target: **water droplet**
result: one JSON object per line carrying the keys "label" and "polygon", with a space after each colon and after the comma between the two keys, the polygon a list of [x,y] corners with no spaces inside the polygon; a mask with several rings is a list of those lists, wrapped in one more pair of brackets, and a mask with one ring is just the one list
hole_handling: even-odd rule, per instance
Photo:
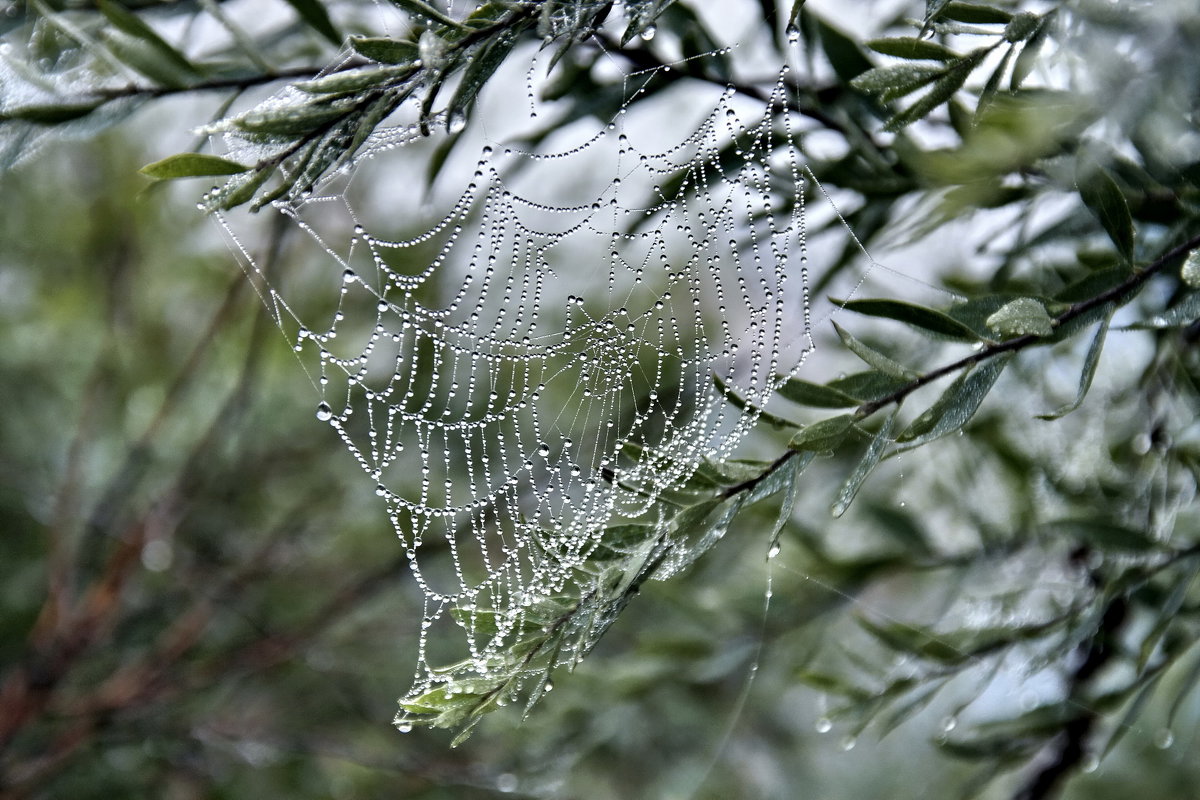
{"label": "water droplet", "polygon": [[407,733],[411,732],[413,728],[413,724],[408,721],[402,721],[396,724],[397,730],[401,733]]}
{"label": "water droplet", "polygon": [[957,726],[958,722],[956,717],[952,715],[948,715],[941,720],[941,730],[948,733],[954,730]]}
{"label": "water droplet", "polygon": [[767,554],[768,559],[773,559],[778,556],[781,550],[780,544],[776,541],[770,548]]}
{"label": "water droplet", "polygon": [[451,134],[457,134],[461,132],[465,129],[467,123],[467,119],[465,114],[461,112],[453,112],[447,119],[446,125],[447,131]]}
{"label": "water droplet", "polygon": [[650,25],[644,28],[640,34],[640,38],[644,41],[650,41],[655,37],[657,30],[655,25]]}
{"label": "water droplet", "polygon": [[1093,753],[1086,753],[1081,762],[1081,770],[1086,774],[1094,773],[1098,769],[1100,762],[1099,757]]}
{"label": "water droplet", "polygon": [[829,718],[824,716],[817,719],[815,723],[815,730],[819,733],[827,733],[832,730],[833,724]]}
{"label": "water droplet", "polygon": [[318,406],[316,410],[316,416],[319,421],[329,421],[333,416],[332,408],[325,402],[323,400]]}
{"label": "water droplet", "polygon": [[799,41],[800,35],[799,29],[793,25],[789,25],[785,32],[788,42],[795,43]]}
{"label": "water droplet", "polygon": [[509,773],[505,773],[498,776],[496,780],[496,786],[497,790],[503,793],[511,793],[516,791],[519,785],[517,777]]}
{"label": "water droplet", "polygon": [[539,455],[544,458],[550,455],[550,446],[544,443],[539,446],[538,451]]}
{"label": "water droplet", "polygon": [[351,284],[357,280],[357,276],[355,272],[351,269],[345,269],[342,275],[343,283],[347,284]]}
{"label": "water droplet", "polygon": [[1168,749],[1174,744],[1174,736],[1172,731],[1168,728],[1163,728],[1156,732],[1153,738],[1153,742],[1156,747],[1163,750]]}

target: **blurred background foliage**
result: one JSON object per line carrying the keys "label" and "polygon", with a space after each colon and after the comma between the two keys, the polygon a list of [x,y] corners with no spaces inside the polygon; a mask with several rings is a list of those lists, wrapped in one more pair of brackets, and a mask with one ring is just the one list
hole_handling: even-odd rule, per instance
{"label": "blurred background foliage", "polygon": [[[1197,201],[1200,16],[1189,2],[1107,3],[746,4],[743,51],[700,59],[649,87],[642,102],[664,102],[687,80],[730,82],[761,97],[788,47],[798,48],[793,104],[814,126],[805,144],[814,170],[878,260],[975,301],[946,312],[978,333],[976,345],[923,336],[928,319],[897,307],[857,306],[838,323],[921,374],[1028,335],[979,409],[930,445],[883,459],[842,517],[829,509],[868,443],[851,435],[829,445],[806,471],[776,559],[766,558],[778,500],[743,510],[729,535],[683,576],[648,584],[588,658],[522,721],[519,707],[488,715],[473,738],[452,750],[443,731],[398,734],[389,723],[408,681],[422,603],[376,498],[330,430],[312,425],[313,395],[215,226],[197,211],[194,186],[148,183],[137,168],[194,144],[192,128],[253,103],[255,88],[316,75],[348,32],[373,41],[355,52],[411,60],[403,22],[379,28],[371,4],[295,1],[252,24],[254,3],[14,3],[4,8],[0,255],[0,796],[9,797],[805,797],[1193,797],[1200,778],[1196,758],[1200,550],[1194,504],[1198,459],[1196,282],[1170,253],[1199,233]],[[724,45],[705,3],[626,2],[602,45],[637,69]],[[548,93],[559,98],[557,125],[591,115],[607,120],[626,98],[597,64],[589,27],[606,4],[551,3],[554,46],[569,44]],[[863,259],[832,219],[812,276],[817,295],[855,282]],[[802,375],[870,403],[838,375],[864,369],[841,338],[822,328],[824,360]],[[291,229],[264,219],[250,241],[267,272],[297,267]],[[829,395],[800,384],[771,412],[807,424],[826,416]],[[381,96],[462,80],[463,60],[421,83],[377,85]],[[771,462],[789,443],[767,426],[747,454]],[[288,192],[314,159],[288,171],[295,150],[265,171]],[[396,2],[418,24],[439,31],[423,3]],[[428,121],[455,130],[453,108],[429,105]],[[930,407],[941,393],[921,384],[908,402]],[[1047,335],[1030,332],[1101,297]],[[257,144],[280,153],[313,131]],[[1013,298],[1034,298],[1042,316],[1025,306],[993,318]],[[161,46],[128,19],[129,12],[161,32]],[[539,4],[488,4],[514,17]]]}

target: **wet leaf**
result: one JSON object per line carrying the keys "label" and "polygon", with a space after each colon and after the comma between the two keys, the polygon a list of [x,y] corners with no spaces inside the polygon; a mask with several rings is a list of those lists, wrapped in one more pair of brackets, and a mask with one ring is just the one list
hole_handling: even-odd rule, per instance
{"label": "wet leaf", "polygon": [[865,44],[868,48],[882,54],[912,60],[929,60],[948,61],[957,59],[959,55],[954,51],[944,46],[929,40],[912,37],[898,37],[868,40]]}
{"label": "wet leaf", "polygon": [[805,406],[821,408],[844,408],[858,406],[864,401],[829,386],[811,383],[797,378],[789,378],[778,386],[776,390],[780,396],[792,402]]}
{"label": "wet leaf", "polygon": [[334,45],[339,47],[342,43],[342,35],[334,25],[323,3],[319,0],[286,0],[304,22]]}
{"label": "wet leaf", "polygon": [[233,161],[213,155],[194,153],[184,153],[170,156],[142,167],[139,171],[144,175],[157,180],[167,180],[202,176],[229,175],[246,172],[251,168]]}
{"label": "wet leaf", "polygon": [[1108,331],[1111,312],[1104,317],[1099,325],[1087,352],[1081,374],[1077,394],[1074,401],[1061,407],[1054,411],[1044,415],[1038,415],[1038,419],[1051,420],[1056,420],[1075,410],[1082,404],[1092,384],[1100,356]]}
{"label": "wet leaf", "polygon": [[834,517],[839,517],[844,514],[868,476],[878,464],[886,447],[891,441],[890,437],[897,412],[893,412],[887,418],[872,440],[864,454],[841,488],[831,508],[831,512]]}
{"label": "wet leaf", "polygon": [[1032,298],[1019,298],[1006,304],[988,317],[986,321],[987,327],[1002,335],[1011,337],[1027,335],[1048,336],[1052,334],[1054,329],[1053,321],[1042,303]]}
{"label": "wet leaf", "polygon": [[887,299],[870,299],[841,301],[831,298],[831,302],[847,310],[870,316],[892,319],[937,336],[956,340],[974,342],[982,338],[973,329],[942,312],[929,308],[902,301]]}
{"label": "wet leaf", "polygon": [[911,370],[862,342],[836,324],[832,323],[839,337],[849,350],[865,362],[886,375],[906,381],[917,377],[917,373]]}
{"label": "wet leaf", "polygon": [[410,64],[419,57],[417,45],[411,42],[379,37],[350,37],[348,42],[353,50],[364,57],[380,63],[397,65]]}
{"label": "wet leaf", "polygon": [[1077,166],[1076,181],[1081,199],[1105,229],[1116,248],[1127,263],[1133,263],[1134,229],[1129,206],[1119,187],[1108,171],[1088,158],[1081,158]]}
{"label": "wet leaf", "polygon": [[857,418],[852,414],[844,414],[805,426],[793,436],[788,445],[791,449],[801,451],[822,451],[835,449],[850,432]]}
{"label": "wet leaf", "polygon": [[1011,354],[1006,353],[989,360],[960,376],[929,409],[923,412],[896,440],[907,444],[906,449],[910,449],[924,444],[959,429],[971,419],[1011,358]]}

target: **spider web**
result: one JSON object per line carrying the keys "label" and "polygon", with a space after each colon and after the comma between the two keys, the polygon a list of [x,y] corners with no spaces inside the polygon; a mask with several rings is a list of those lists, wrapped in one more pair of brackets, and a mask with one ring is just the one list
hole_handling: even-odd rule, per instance
{"label": "spider web", "polygon": [[[412,171],[387,172],[390,153],[425,139],[415,123],[378,130],[353,163],[306,195],[273,204],[318,248],[323,268],[292,286],[268,276],[222,218],[259,292],[321,394],[315,416],[332,428],[376,488],[425,600],[411,698],[451,680],[438,664],[465,658],[470,673],[483,678],[528,625],[524,611],[558,595],[586,595],[591,573],[585,568],[612,527],[633,522],[665,531],[662,499],[687,484],[703,466],[729,463],[779,383],[812,351],[804,197],[811,177],[798,148],[801,123],[787,108],[786,67],[764,102],[748,103],[731,88],[709,87],[698,119],[686,127],[638,120],[633,104],[665,66],[625,76],[625,103],[612,121],[558,151],[485,143],[444,217],[420,226]],[[688,565],[711,541],[676,543],[653,576],[662,579]],[[574,662],[594,644],[604,626],[558,651],[554,663]],[[394,190],[388,203],[372,188],[384,183]]]}

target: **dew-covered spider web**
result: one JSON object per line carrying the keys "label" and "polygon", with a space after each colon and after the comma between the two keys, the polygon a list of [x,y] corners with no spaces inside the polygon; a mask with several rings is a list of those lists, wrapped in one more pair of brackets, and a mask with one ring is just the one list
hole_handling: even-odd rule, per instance
{"label": "dew-covered spider web", "polygon": [[[608,124],[575,125],[535,147],[485,138],[449,180],[456,183],[440,214],[430,212],[416,158],[394,160],[397,151],[429,144],[416,123],[381,128],[353,163],[304,196],[274,204],[319,251],[322,268],[315,274],[270,276],[239,242],[244,265],[319,391],[315,415],[334,430],[380,496],[425,600],[412,697],[450,680],[439,665],[458,658],[470,675],[486,677],[528,627],[524,611],[558,596],[586,596],[594,573],[585,568],[615,525],[634,523],[666,531],[662,499],[689,482],[700,467],[730,462],[777,386],[812,350],[804,201],[812,179],[799,150],[800,120],[787,108],[787,69],[761,102],[716,85],[690,93],[684,109],[668,109],[671,125],[638,117],[638,96],[663,67],[625,76],[625,102]],[[709,541],[669,548],[653,577],[666,578],[689,563]],[[577,661],[604,628],[556,650],[555,664]]]}

